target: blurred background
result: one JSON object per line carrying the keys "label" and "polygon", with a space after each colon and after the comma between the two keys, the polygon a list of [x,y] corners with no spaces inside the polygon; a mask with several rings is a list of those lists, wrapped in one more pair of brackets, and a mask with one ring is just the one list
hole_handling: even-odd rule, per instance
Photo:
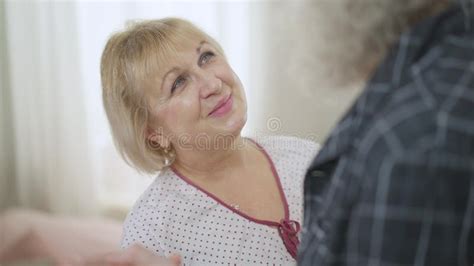
{"label": "blurred background", "polygon": [[317,53],[321,47],[338,45],[337,41],[326,39],[319,34],[325,22],[317,15],[318,8],[315,3],[324,4],[326,0],[313,1],[91,1],[58,0],[50,1],[0,0],[0,201],[0,264],[25,261],[22,265],[32,265],[32,259],[51,258],[33,265],[59,265],[61,261],[71,261],[79,256],[90,257],[117,249],[120,241],[121,224],[129,208],[154,177],[140,175],[120,158],[114,147],[102,105],[99,69],[100,57],[108,36],[133,20],[160,18],[172,16],[188,19],[213,36],[223,47],[232,66],[244,85],[248,101],[248,122],[243,131],[244,135],[256,137],[267,135],[289,135],[323,142],[327,134],[359,91],[362,84],[337,84],[326,81],[339,74],[324,71],[326,64]]}
{"label": "blurred background", "polygon": [[248,100],[248,122],[244,130],[244,135],[282,134],[308,138],[322,143],[328,132],[346,108],[361,86],[357,84],[346,86],[328,86],[317,70],[324,67],[324,62],[313,56],[315,48],[325,43],[314,32],[319,26],[312,2],[302,1],[68,1],[26,1],[2,0],[0,4],[0,79],[1,83],[0,114],[0,210],[15,207],[20,207],[67,215],[114,217],[121,220],[131,206],[153,177],[139,175],[120,159],[114,148],[102,105],[99,69],[100,56],[108,36],[113,32],[122,28],[128,21],[176,16],[192,21],[220,42],[226,52],[232,66],[243,82]]}

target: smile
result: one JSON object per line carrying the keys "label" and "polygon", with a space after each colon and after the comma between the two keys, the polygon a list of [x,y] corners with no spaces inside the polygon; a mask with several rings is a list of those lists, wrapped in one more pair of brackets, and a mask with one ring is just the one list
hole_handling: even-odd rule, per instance
{"label": "smile", "polygon": [[233,102],[233,98],[231,93],[229,96],[218,103],[214,109],[210,112],[208,116],[220,117],[228,113],[232,108]]}

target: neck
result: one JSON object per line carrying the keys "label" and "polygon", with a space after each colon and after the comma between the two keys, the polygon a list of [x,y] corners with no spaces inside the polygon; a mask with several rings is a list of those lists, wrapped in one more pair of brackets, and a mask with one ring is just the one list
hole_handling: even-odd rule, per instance
{"label": "neck", "polygon": [[249,141],[239,136],[227,140],[217,145],[212,144],[205,147],[193,147],[193,149],[179,150],[176,151],[177,156],[173,166],[179,172],[194,179],[207,179],[215,177],[221,177],[224,172],[229,172],[229,169],[235,169],[246,166],[248,163],[248,153],[251,148]]}

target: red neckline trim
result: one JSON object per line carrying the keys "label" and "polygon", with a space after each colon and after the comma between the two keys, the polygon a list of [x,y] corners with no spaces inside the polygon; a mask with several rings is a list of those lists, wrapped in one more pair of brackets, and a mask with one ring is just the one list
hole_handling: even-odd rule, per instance
{"label": "red neckline trim", "polygon": [[[226,203],[213,194],[202,188],[191,180],[182,174],[176,169],[172,166],[169,168],[179,177],[184,181],[202,192],[226,208],[250,221],[261,224],[278,227],[281,224],[278,222],[254,218],[236,209],[230,205]],[[259,150],[263,152],[264,155],[269,163],[274,177],[276,181],[278,187],[281,200],[284,206],[284,213],[285,217],[281,220],[289,220],[289,209],[285,194],[281,184],[281,181],[277,171],[271,158],[264,148],[254,140],[247,138],[255,144]]]}

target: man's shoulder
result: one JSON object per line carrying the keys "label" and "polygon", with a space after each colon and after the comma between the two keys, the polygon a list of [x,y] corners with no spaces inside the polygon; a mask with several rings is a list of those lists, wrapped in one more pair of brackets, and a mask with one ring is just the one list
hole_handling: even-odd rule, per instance
{"label": "man's shoulder", "polygon": [[458,33],[454,32],[445,36],[439,41],[430,46],[425,47],[424,55],[409,63],[405,63],[400,75],[402,79],[398,83],[396,77],[389,76],[376,79],[369,84],[365,97],[365,101],[358,100],[361,110],[369,106],[370,119],[366,119],[361,136],[360,146],[365,150],[370,150],[369,147],[380,149],[381,153],[400,151],[422,152],[431,149],[447,150],[464,153],[469,151],[468,146],[474,147],[474,127],[472,123],[474,119],[474,58],[474,34],[470,32]]}
{"label": "man's shoulder", "polygon": [[[405,89],[413,91],[403,94],[402,88],[400,94],[392,94],[391,97],[372,119],[366,122],[366,126],[359,137],[358,145],[365,150],[376,148],[381,149],[381,153],[400,151],[421,152],[436,149],[440,150],[449,149],[456,145],[458,151],[469,152],[470,147],[474,147],[474,111],[474,86],[460,81],[456,84],[444,84],[435,82],[428,88],[415,84]],[[403,96],[407,99],[400,100]]]}
{"label": "man's shoulder", "polygon": [[[406,70],[408,72],[406,85],[409,86],[411,82],[419,94],[426,102],[426,99],[433,101],[429,104],[436,105],[433,107],[445,108],[444,104],[454,98],[461,98],[469,100],[469,104],[474,104],[474,30],[461,33],[455,32],[450,34],[446,34],[440,41],[431,46],[425,48],[426,53],[416,61]],[[457,104],[463,105],[465,102],[460,101]]]}

